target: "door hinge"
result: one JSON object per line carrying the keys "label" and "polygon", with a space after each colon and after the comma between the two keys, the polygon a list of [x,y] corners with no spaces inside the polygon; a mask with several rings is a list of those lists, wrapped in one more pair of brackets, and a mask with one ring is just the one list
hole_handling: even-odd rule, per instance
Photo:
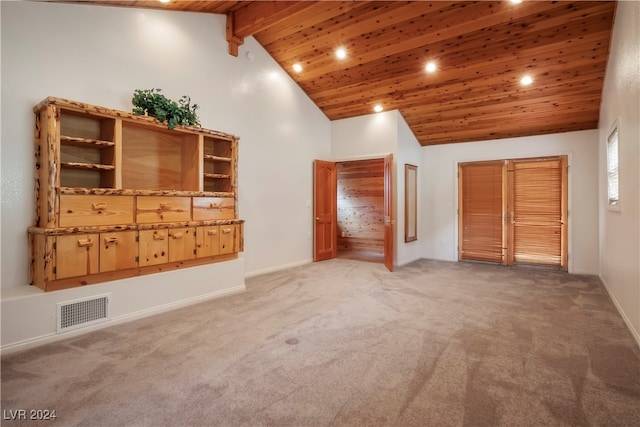
{"label": "door hinge", "polygon": [[136,234],[135,239],[136,242],[139,242],[139,236],[140,235]]}
{"label": "door hinge", "polygon": [[53,268],[53,274],[57,274],[57,269],[55,265]]}
{"label": "door hinge", "polygon": [[135,262],[139,262],[139,256],[135,256]]}
{"label": "door hinge", "polygon": [[193,250],[193,254],[196,255],[197,253],[195,247]]}
{"label": "door hinge", "polygon": [[55,250],[57,249],[57,242],[54,241],[52,245],[52,249]]}

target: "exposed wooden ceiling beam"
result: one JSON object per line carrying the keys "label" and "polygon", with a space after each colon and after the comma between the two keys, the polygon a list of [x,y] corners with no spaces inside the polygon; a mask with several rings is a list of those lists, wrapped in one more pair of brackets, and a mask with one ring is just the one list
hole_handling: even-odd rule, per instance
{"label": "exposed wooden ceiling beam", "polygon": [[238,47],[243,44],[245,38],[279,23],[285,19],[290,19],[292,15],[305,9],[311,6],[311,2],[297,1],[254,1],[248,2],[238,9],[227,13],[226,27],[227,39],[229,46],[229,53],[234,56],[238,55]]}

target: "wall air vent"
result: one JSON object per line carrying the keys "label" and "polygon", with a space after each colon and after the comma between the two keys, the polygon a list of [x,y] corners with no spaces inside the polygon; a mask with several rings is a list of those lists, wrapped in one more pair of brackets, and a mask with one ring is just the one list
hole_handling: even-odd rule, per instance
{"label": "wall air vent", "polygon": [[57,333],[65,332],[101,323],[109,320],[109,304],[110,294],[104,294],[85,298],[57,303]]}

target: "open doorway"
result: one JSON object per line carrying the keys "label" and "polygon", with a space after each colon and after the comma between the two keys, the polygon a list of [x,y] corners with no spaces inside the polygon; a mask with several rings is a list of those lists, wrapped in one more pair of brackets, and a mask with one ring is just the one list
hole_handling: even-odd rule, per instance
{"label": "open doorway", "polygon": [[316,160],[314,166],[314,262],[337,257],[384,263],[389,270],[393,272],[394,256],[394,221],[392,217],[392,155],[388,154],[384,158],[335,162]]}
{"label": "open doorway", "polygon": [[384,158],[376,159],[340,162],[336,163],[337,171],[337,257],[342,258],[384,263]]}

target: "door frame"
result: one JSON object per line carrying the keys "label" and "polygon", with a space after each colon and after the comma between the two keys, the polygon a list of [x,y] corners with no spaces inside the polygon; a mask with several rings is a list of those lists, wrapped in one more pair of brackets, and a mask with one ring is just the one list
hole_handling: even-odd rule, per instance
{"label": "door frame", "polygon": [[[317,161],[331,163],[335,164],[355,161],[370,160],[385,160],[389,167],[385,169],[385,195],[384,199],[385,217],[384,265],[392,272],[395,260],[396,221],[395,217],[396,211],[394,207],[394,174],[393,153],[383,154],[384,155],[358,157],[342,159],[332,160],[315,159],[313,162],[314,173],[313,182],[313,205],[312,209],[313,233],[313,261],[317,263],[316,250],[316,208],[315,204],[317,188],[315,178],[315,165]],[[334,247],[337,248],[337,233],[334,233]],[[337,190],[335,196],[337,204]],[[387,169],[390,172],[386,174]],[[336,258],[335,254],[332,258]]]}

